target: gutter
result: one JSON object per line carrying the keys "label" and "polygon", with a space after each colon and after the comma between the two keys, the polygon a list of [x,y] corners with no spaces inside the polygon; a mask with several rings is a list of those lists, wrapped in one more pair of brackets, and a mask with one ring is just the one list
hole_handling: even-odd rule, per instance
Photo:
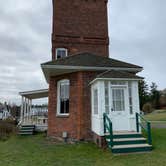
{"label": "gutter", "polygon": [[133,71],[140,72],[144,69],[142,68],[133,68],[117,67],[101,67],[85,66],[74,66],[58,65],[41,65],[41,68],[44,69],[65,69],[80,70],[113,70],[120,71],[118,70],[129,71]]}

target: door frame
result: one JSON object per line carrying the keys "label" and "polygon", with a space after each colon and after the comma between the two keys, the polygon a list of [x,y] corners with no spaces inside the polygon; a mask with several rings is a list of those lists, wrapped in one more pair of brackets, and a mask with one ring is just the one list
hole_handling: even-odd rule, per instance
{"label": "door frame", "polygon": [[[112,89],[115,89],[113,88],[118,89],[118,88],[120,89],[124,89],[124,96],[125,104],[124,102],[125,106],[125,113],[127,126],[126,131],[130,131],[131,127],[130,124],[130,120],[129,105],[129,98],[128,85],[128,81],[116,81],[119,82],[124,82],[124,84],[120,84],[114,85],[110,82],[114,82],[113,81],[109,81],[108,83],[109,97],[109,114],[108,114],[111,120],[113,121],[113,117],[111,117],[112,112],[111,108],[112,109],[113,100],[112,99]],[[114,130],[117,131],[123,131],[121,130]],[[113,125],[114,127],[114,124]]]}

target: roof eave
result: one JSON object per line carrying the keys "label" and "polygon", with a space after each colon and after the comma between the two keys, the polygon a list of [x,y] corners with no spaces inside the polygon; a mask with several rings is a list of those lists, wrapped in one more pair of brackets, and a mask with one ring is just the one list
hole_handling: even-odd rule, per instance
{"label": "roof eave", "polygon": [[129,67],[131,68],[123,67],[104,67],[88,66],[75,66],[59,65],[43,65],[42,63],[41,67],[43,68],[56,69],[76,69],[85,70],[83,69],[88,70],[102,70],[100,69],[107,70],[116,70],[131,71],[135,71],[139,72],[143,70],[143,68],[141,67]]}
{"label": "roof eave", "polygon": [[[80,71],[98,71],[113,70],[120,71],[120,70],[132,72],[140,72],[144,69],[140,67],[141,68],[133,68],[117,67],[102,67],[86,66],[74,66],[58,65],[47,65],[41,64],[41,67],[44,74],[47,82],[49,82],[50,75],[51,76],[58,76],[58,75],[70,73]],[[50,71],[55,74],[52,75],[50,74]],[[59,73],[56,71],[61,71],[61,74],[57,74]]]}
{"label": "roof eave", "polygon": [[19,95],[23,97],[25,97],[31,99],[43,98],[48,97],[48,89],[39,89],[41,90],[27,91],[23,92],[19,92]]}

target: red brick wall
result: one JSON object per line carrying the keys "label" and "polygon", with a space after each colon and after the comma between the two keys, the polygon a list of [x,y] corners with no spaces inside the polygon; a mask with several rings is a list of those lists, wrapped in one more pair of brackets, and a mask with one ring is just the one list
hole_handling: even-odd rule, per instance
{"label": "red brick wall", "polygon": [[99,147],[106,148],[108,147],[107,144],[106,140],[104,136],[100,136],[93,132],[93,142],[97,144]]}
{"label": "red brick wall", "polygon": [[[90,92],[91,94],[89,82],[94,78],[97,73],[89,72],[76,72],[78,73],[73,73],[61,76],[56,77],[52,77],[50,80],[49,94],[49,98],[48,119],[48,136],[61,137],[62,137],[62,133],[63,131],[67,131],[69,135],[68,134],[69,138],[71,138],[79,140],[83,139],[87,140],[88,139],[92,139],[91,124],[91,105]],[[62,79],[69,79],[70,81],[70,98],[69,107],[70,115],[67,117],[57,117],[56,115],[57,109],[56,111],[57,99],[57,81],[61,80]]]}
{"label": "red brick wall", "polygon": [[[89,52],[94,53],[98,55],[105,56],[109,56],[108,49],[109,42],[108,33],[107,10],[107,0],[53,0],[53,21],[52,44],[52,58],[55,59],[55,48],[67,48],[70,55],[77,53],[84,52]],[[48,135],[50,136],[61,137],[63,131],[67,131],[69,133],[69,137],[77,140],[84,139],[92,139],[91,124],[91,112],[90,87],[89,83],[95,77],[97,73],[93,72],[78,72],[50,78],[49,87],[49,97],[48,120]],[[70,101],[69,105],[70,113],[69,117],[56,117],[57,91],[57,81],[62,79],[70,79]]]}
{"label": "red brick wall", "polygon": [[52,56],[55,60],[55,49],[59,47],[63,47],[68,49],[70,55],[81,52],[90,52],[105,56],[108,56],[108,47],[109,41],[108,36],[108,32],[107,9],[107,0],[53,0],[53,21],[52,44]]}

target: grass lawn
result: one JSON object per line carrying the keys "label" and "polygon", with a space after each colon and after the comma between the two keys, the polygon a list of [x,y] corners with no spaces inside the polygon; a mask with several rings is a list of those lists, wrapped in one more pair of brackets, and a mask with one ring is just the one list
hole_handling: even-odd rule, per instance
{"label": "grass lawn", "polygon": [[149,120],[150,121],[166,121],[166,110],[156,110],[156,111],[147,115],[145,115],[145,118]]}
{"label": "grass lawn", "polygon": [[17,136],[12,138],[5,142],[0,142],[0,166],[134,166],[140,166],[144,165],[149,166],[166,166],[166,129],[153,129],[152,133],[153,135],[153,144],[155,148],[152,152],[144,154],[133,154],[127,155],[115,156],[108,150],[102,150],[92,143],[83,143],[70,145],[58,144],[60,145],[51,143],[42,135],[31,136],[25,137],[21,137]]}

